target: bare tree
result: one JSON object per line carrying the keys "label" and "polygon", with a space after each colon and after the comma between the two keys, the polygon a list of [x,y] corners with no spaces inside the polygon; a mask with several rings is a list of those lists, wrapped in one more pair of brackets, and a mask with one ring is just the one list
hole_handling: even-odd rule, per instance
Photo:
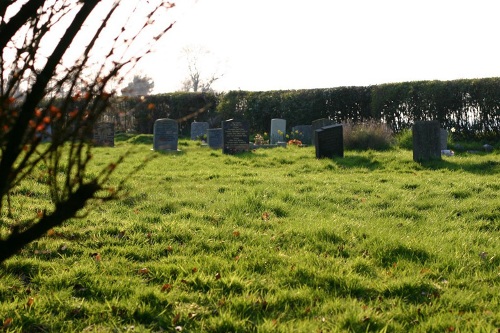
{"label": "bare tree", "polygon": [[182,49],[182,56],[187,63],[188,73],[187,77],[182,83],[181,91],[206,92],[213,91],[212,84],[224,75],[219,73],[219,65],[213,56],[211,52],[204,47],[200,46],[187,46]]}
{"label": "bare tree", "polygon": [[[0,213],[12,215],[10,197],[12,192],[31,174],[41,166],[46,170],[46,182],[53,204],[50,208],[26,220],[7,223],[2,221],[1,228],[10,227],[10,233],[0,239],[0,263],[14,255],[24,246],[43,235],[49,230],[69,219],[79,215],[90,201],[114,199],[118,192],[105,184],[112,172],[124,157],[103,169],[97,176],[89,175],[87,168],[92,157],[91,146],[86,139],[91,134],[93,125],[105,111],[114,92],[108,87],[118,84],[125,73],[150,50],[151,45],[173,26],[159,22],[169,22],[163,17],[174,4],[160,0],[136,1],[58,0],[36,0],[14,1],[6,0],[0,3]],[[52,129],[51,143],[41,144],[41,135],[50,125]],[[140,44],[147,39],[147,45]]]}
{"label": "bare tree", "polygon": [[122,95],[127,96],[131,96],[136,97],[149,95],[152,91],[154,87],[154,83],[153,79],[145,75],[143,76],[138,75],[134,75],[133,80],[128,83],[126,87],[121,90]]}

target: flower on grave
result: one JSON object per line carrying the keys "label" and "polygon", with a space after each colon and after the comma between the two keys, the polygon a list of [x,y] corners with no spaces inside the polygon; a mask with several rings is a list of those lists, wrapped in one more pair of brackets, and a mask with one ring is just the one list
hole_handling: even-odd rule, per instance
{"label": "flower on grave", "polygon": [[453,127],[450,129],[452,133],[455,133],[456,129]]}
{"label": "flower on grave", "polygon": [[303,133],[298,131],[299,130],[294,130],[296,131],[291,131],[290,136],[287,135],[287,139],[289,137],[293,139],[300,139],[303,135]]}
{"label": "flower on grave", "polygon": [[288,145],[295,145],[299,146],[303,144],[302,143],[300,140],[296,139],[292,139],[288,141]]}
{"label": "flower on grave", "polygon": [[267,133],[264,133],[264,136],[260,135],[261,134],[256,134],[254,138],[254,143],[255,145],[259,145],[268,144],[269,142],[270,141],[265,139],[265,135],[267,135]]}

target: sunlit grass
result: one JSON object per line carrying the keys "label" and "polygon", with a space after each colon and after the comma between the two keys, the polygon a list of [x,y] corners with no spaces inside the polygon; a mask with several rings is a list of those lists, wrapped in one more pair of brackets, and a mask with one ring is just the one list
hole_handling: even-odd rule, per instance
{"label": "sunlit grass", "polygon": [[[142,136],[119,140],[114,148],[97,148],[94,153],[95,167],[104,167],[132,147],[135,152],[116,170],[115,182],[152,154],[156,157],[141,171],[129,179],[123,199],[101,206],[92,206],[84,218],[72,220],[26,248],[17,256],[7,261],[1,272],[0,295],[0,320],[13,319],[4,331],[173,331],[177,327],[189,332],[247,332],[251,331],[306,332],[380,332],[496,332],[500,327],[500,220],[499,189],[500,158],[498,154],[460,154],[427,164],[414,163],[411,151],[395,149],[384,152],[347,150],[343,159],[315,159],[314,147],[294,147],[260,150],[236,156],[230,156],[200,146],[195,142],[181,140],[179,154],[152,153],[150,138]],[[5,236],[9,225],[47,207],[48,195],[41,186],[43,180],[35,175],[13,192],[14,217],[2,216],[1,231]]]}

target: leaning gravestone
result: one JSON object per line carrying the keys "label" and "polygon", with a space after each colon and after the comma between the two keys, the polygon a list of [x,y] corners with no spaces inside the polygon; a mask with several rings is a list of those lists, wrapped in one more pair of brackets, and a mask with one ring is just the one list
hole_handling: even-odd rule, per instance
{"label": "leaning gravestone", "polygon": [[178,124],[176,120],[163,118],[165,119],[157,119],[154,124],[153,145],[153,149],[157,151],[178,151]]}
{"label": "leaning gravestone", "polygon": [[276,144],[279,142],[283,142],[285,141],[286,129],[286,120],[284,119],[271,119],[270,142],[272,144]]}
{"label": "leaning gravestone", "polygon": [[96,123],[93,128],[93,139],[92,139],[94,146],[99,147],[114,147],[114,123],[110,122],[104,122],[100,123]]}
{"label": "leaning gravestone", "polygon": [[201,138],[203,138],[203,136],[207,134],[207,130],[209,129],[209,125],[208,122],[195,122],[191,123],[191,140],[197,140]]}
{"label": "leaning gravestone", "polygon": [[207,142],[209,147],[213,149],[221,149],[223,146],[223,132],[222,128],[219,128],[215,129],[208,129],[207,132]]}
{"label": "leaning gravestone", "polygon": [[249,151],[249,127],[247,122],[230,119],[222,122],[223,142],[223,153],[226,154],[237,154],[237,153]]}
{"label": "leaning gravestone", "polygon": [[440,125],[438,121],[416,121],[413,126],[412,130],[413,136],[413,160],[417,162],[432,160],[437,160],[441,159],[441,148],[440,129]]}
{"label": "leaning gravestone", "polygon": [[322,118],[320,119],[319,119],[312,121],[312,126],[311,124],[312,130],[312,138],[311,136],[312,142],[310,143],[315,144],[315,131],[323,127],[328,126],[334,124],[333,120],[331,120],[327,118]]}
{"label": "leaning gravestone", "polygon": [[448,132],[446,129],[440,128],[440,149],[443,150],[447,150]]}
{"label": "leaning gravestone", "polygon": [[292,134],[293,138],[300,140],[302,143],[307,145],[312,144],[312,137],[313,133],[312,129],[312,125],[297,125],[299,126],[294,126],[292,129]]}
{"label": "leaning gravestone", "polygon": [[340,124],[333,125],[325,126],[315,131],[315,142],[316,158],[323,158],[344,157],[343,136],[343,126]]}

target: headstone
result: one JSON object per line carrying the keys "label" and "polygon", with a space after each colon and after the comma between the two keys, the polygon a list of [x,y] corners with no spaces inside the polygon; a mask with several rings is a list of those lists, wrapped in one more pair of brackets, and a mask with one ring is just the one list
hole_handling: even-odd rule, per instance
{"label": "headstone", "polygon": [[221,149],[223,146],[223,132],[222,128],[218,128],[216,129],[208,129],[207,134],[207,139],[208,145],[210,148],[217,149]]}
{"label": "headstone", "polygon": [[448,131],[446,129],[440,128],[440,149],[443,150],[447,150],[448,135]]}
{"label": "headstone", "polygon": [[312,129],[312,125],[297,125],[299,126],[294,126],[292,129],[292,138],[298,139],[299,140],[304,144],[308,145],[312,144],[312,136],[313,132]]}
{"label": "headstone", "polygon": [[286,120],[284,119],[271,119],[270,141],[271,144],[275,144],[279,142],[283,142],[285,141],[286,129]]}
{"label": "headstone", "polygon": [[413,136],[413,160],[417,162],[432,160],[441,160],[441,156],[440,125],[438,121],[416,121],[413,126],[412,130]]}
{"label": "headstone", "polygon": [[249,127],[247,122],[230,119],[222,122],[223,140],[223,153],[226,154],[237,154],[237,153],[249,151]]}
{"label": "headstone", "polygon": [[325,126],[315,131],[315,140],[316,158],[323,158],[344,157],[343,136],[343,126],[340,124],[333,125]]}
{"label": "headstone", "polygon": [[177,151],[178,143],[178,124],[176,120],[163,118],[165,119],[157,119],[154,124],[153,145],[153,149],[159,151]]}
{"label": "headstone", "polygon": [[93,131],[93,139],[92,139],[94,146],[99,147],[114,147],[114,123],[110,122],[102,122],[94,124]]}
{"label": "headstone", "polygon": [[208,122],[194,122],[192,123],[191,124],[191,140],[197,140],[203,138],[203,136],[207,134],[207,130],[209,129],[209,125]]}
{"label": "headstone", "polygon": [[312,126],[311,124],[312,130],[312,138],[311,136],[312,141],[311,144],[315,144],[315,131],[323,127],[328,126],[334,124],[333,120],[331,120],[327,118],[323,118],[319,119],[312,121]]}
{"label": "headstone", "polygon": [[52,140],[52,128],[50,124],[45,128],[45,129],[42,134],[41,139],[41,141],[45,143],[47,142],[51,142]]}
{"label": "headstone", "polygon": [[491,152],[495,149],[494,148],[492,145],[486,144],[484,146],[483,144],[483,149],[487,152]]}

